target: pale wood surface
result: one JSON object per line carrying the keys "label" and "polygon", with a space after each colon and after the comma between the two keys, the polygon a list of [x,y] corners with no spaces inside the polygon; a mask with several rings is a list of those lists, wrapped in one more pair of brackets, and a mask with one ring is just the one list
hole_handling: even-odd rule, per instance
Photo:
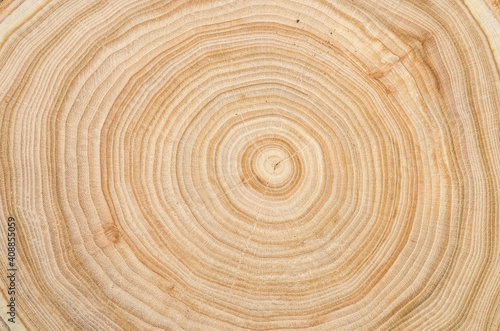
{"label": "pale wood surface", "polygon": [[[499,2],[490,0],[390,0],[102,1],[4,1],[0,3],[0,218],[3,225],[11,215],[17,221],[17,324],[0,323],[0,328],[16,330],[390,330],[500,330],[500,43]],[[7,225],[0,226],[1,307],[7,304]],[[6,308],[1,308],[0,316],[7,322]]]}

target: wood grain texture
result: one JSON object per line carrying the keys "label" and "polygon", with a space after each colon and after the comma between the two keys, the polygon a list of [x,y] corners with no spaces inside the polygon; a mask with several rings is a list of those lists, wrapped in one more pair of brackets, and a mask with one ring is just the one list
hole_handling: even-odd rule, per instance
{"label": "wood grain texture", "polygon": [[[498,2],[487,0],[378,0],[116,1],[3,1],[0,5],[0,217],[3,225],[10,215],[17,221],[17,324],[7,323],[6,309],[1,308],[2,329],[47,330],[500,330],[500,30]],[[7,304],[7,225],[0,226],[1,307]]]}

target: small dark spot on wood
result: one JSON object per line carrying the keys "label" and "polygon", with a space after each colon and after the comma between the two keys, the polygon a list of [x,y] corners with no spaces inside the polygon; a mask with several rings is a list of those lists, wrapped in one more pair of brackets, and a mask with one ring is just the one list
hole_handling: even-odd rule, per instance
{"label": "small dark spot on wood", "polygon": [[377,80],[381,78],[385,73],[386,72],[382,69],[378,69],[378,70],[373,71],[369,73],[369,76],[372,78]]}
{"label": "small dark spot on wood", "polygon": [[297,18],[296,23],[299,23],[301,21],[298,19]]}
{"label": "small dark spot on wood", "polygon": [[107,226],[104,231],[105,235],[110,242],[115,243],[117,242],[120,236],[118,228],[113,224]]}
{"label": "small dark spot on wood", "polygon": [[386,87],[385,92],[388,94],[392,94],[396,92],[396,88],[393,86],[389,86],[391,87]]}

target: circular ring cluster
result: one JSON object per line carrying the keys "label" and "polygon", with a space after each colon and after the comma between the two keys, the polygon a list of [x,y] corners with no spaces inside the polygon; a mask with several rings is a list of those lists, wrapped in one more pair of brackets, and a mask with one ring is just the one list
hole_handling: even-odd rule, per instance
{"label": "circular ring cluster", "polygon": [[[196,330],[345,329],[492,329],[500,323],[500,313],[491,303],[500,301],[500,289],[494,277],[500,269],[498,213],[499,209],[499,62],[492,49],[499,36],[485,32],[496,23],[481,0],[428,2],[330,1],[178,1],[56,2],[11,3],[0,16],[0,122],[2,130],[1,159],[2,214],[19,218],[19,271],[24,277],[19,289],[19,320],[29,329],[181,329]],[[488,17],[488,24],[474,21],[472,17]]]}
{"label": "circular ring cluster", "polygon": [[[381,91],[360,67],[354,65],[341,69],[348,60],[342,52],[312,57],[305,50],[284,40],[277,44],[264,29],[251,35],[235,37],[229,30],[220,42],[233,45],[230,50],[221,50],[215,55],[201,53],[177,66],[175,75],[165,75],[162,69],[144,73],[142,85],[122,89],[128,94],[116,99],[129,101],[117,105],[118,115],[106,118],[111,129],[103,132],[102,141],[110,141],[112,145],[102,157],[109,165],[108,174],[123,166],[124,177],[107,177],[104,181],[126,189],[121,197],[118,191],[109,198],[113,206],[131,204],[142,213],[136,218],[119,220],[133,243],[147,243],[151,232],[169,240],[147,244],[160,255],[171,254],[180,269],[199,280],[192,287],[201,287],[192,300],[222,304],[234,313],[243,308],[262,307],[248,316],[255,319],[264,312],[306,317],[314,307],[325,314],[353,305],[362,298],[359,294],[365,279],[382,279],[397,259],[402,247],[407,243],[413,221],[410,197],[417,195],[418,184],[412,179],[418,166],[414,148],[403,152],[404,146],[415,146],[418,138],[404,133],[413,131],[413,122],[398,119],[407,111]],[[258,289],[259,293],[266,293],[267,299],[247,297],[249,289]],[[257,35],[264,50],[249,46]],[[114,139],[118,131],[130,132],[130,138]],[[313,49],[325,52],[325,46],[311,40]],[[138,220],[145,228],[138,233],[133,226]],[[148,86],[150,97],[144,97],[143,87]],[[163,266],[169,269],[174,262],[170,261]],[[328,293],[338,293],[335,301]],[[402,172],[402,163],[408,169],[416,169]]]}

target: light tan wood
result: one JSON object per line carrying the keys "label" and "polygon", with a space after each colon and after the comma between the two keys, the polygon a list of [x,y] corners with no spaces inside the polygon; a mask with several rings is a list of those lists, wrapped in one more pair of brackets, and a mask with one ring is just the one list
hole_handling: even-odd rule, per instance
{"label": "light tan wood", "polygon": [[[182,1],[32,1],[0,2],[0,244],[2,329],[20,330],[500,330],[500,27],[497,2],[489,0]],[[8,322],[7,235],[7,217],[16,219],[16,324]]]}

